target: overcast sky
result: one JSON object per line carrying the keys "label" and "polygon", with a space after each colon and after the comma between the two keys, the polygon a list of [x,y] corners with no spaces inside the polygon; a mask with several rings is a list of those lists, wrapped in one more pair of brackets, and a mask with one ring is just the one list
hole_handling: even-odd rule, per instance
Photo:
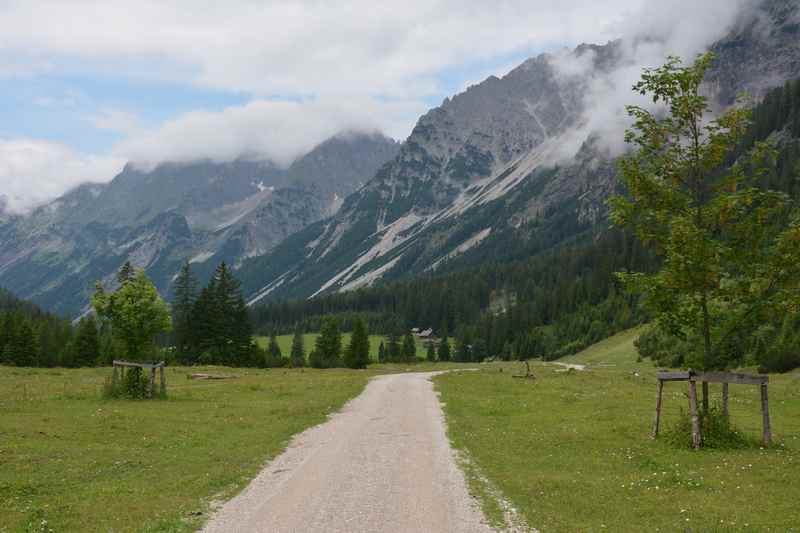
{"label": "overcast sky", "polygon": [[[0,0],[0,193],[17,212],[51,198],[82,181],[108,181],[130,159],[144,164],[207,157],[223,160],[254,151],[285,164],[341,129],[378,129],[397,139],[405,139],[419,115],[446,97],[492,74],[501,75],[528,57],[585,42],[603,43],[619,36],[658,5],[663,17],[682,16],[689,0],[474,0],[337,1],[175,0],[80,1]],[[704,3],[726,6],[723,0]]]}

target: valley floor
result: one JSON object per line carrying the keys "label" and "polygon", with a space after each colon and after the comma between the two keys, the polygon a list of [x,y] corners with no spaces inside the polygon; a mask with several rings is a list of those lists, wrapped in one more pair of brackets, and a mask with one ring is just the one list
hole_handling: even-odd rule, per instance
{"label": "valley floor", "polygon": [[[500,528],[512,518],[544,531],[796,531],[800,520],[796,497],[800,490],[800,380],[796,374],[770,376],[770,403],[775,444],[769,448],[694,451],[649,438],[655,402],[655,369],[650,362],[636,362],[633,330],[607,340],[560,362],[587,366],[581,371],[554,364],[533,364],[536,380],[513,379],[521,364],[489,363],[472,372],[453,372],[433,377],[433,386],[421,372],[456,368],[460,365],[376,365],[367,371],[270,369],[168,368],[168,399],[149,401],[103,400],[100,391],[111,369],[33,369],[0,367],[0,532],[99,531],[189,532],[205,523],[213,509],[235,496],[209,524],[209,530],[266,523],[301,530],[350,530],[398,531],[397,523],[409,530],[482,531],[481,515]],[[731,385],[731,414],[734,425],[756,438],[761,426],[756,388]],[[664,389],[665,431],[686,407],[685,386],[674,382]],[[187,381],[187,372],[236,374],[235,380]],[[462,462],[466,481],[455,465],[442,420],[443,408],[448,435]],[[474,507],[466,490],[479,498],[484,513]],[[441,407],[431,387],[441,394]],[[253,488],[239,492],[256,478]]]}
{"label": "valley floor", "polygon": [[490,533],[477,503],[469,497],[464,477],[458,467],[446,436],[442,411],[429,379],[433,374],[414,372],[377,377],[369,383],[364,392],[328,421],[297,436],[287,451],[266,467],[244,492],[226,504],[204,529],[206,533],[245,532],[365,533],[370,532],[398,533],[421,532]]}
{"label": "valley floor", "polygon": [[[452,441],[470,460],[466,469],[474,492],[481,494],[486,514],[498,522],[504,510],[492,493],[500,493],[524,521],[542,531],[799,531],[800,519],[797,497],[800,492],[800,380],[798,374],[770,375],[770,408],[775,444],[767,450],[756,445],[747,449],[695,451],[673,447],[663,435],[657,440],[649,439],[655,406],[656,370],[649,361],[637,362],[633,341],[638,333],[632,330],[602,342],[561,362],[586,365],[585,371],[569,370],[558,364],[532,364],[537,380],[512,379],[511,374],[521,372],[521,364],[485,365],[480,372],[450,373],[434,379],[443,402]],[[757,387],[731,385],[731,423],[755,440],[760,436],[760,406]],[[669,383],[665,387],[663,420],[667,430],[688,407],[686,384]],[[712,401],[720,399],[718,386],[711,385]]]}

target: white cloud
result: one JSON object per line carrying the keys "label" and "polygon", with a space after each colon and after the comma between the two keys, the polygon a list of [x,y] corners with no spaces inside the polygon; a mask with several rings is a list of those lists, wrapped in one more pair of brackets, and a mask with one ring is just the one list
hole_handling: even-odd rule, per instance
{"label": "white cloud", "polygon": [[31,56],[70,58],[90,63],[124,65],[138,60],[137,69],[142,67],[141,60],[149,61],[155,74],[172,79],[176,67],[184,81],[210,87],[250,92],[262,96],[294,94],[359,94],[407,97],[436,93],[436,77],[441,69],[521,51],[581,41],[602,41],[613,36],[612,27],[627,13],[638,8],[646,0],[506,0],[492,3],[484,0],[408,0],[402,3],[361,0],[326,2],[311,0],[253,2],[249,0],[220,2],[189,0],[147,0],[61,1],[27,0],[6,2],[0,9],[0,32],[5,50]]}
{"label": "white cloud", "polygon": [[220,161],[229,161],[244,154],[267,159],[285,166],[331,136],[346,130],[371,131],[377,130],[399,135],[409,127],[408,117],[417,116],[425,109],[419,102],[379,102],[368,99],[319,99],[302,103],[295,102],[259,100],[217,112],[198,111],[185,114],[153,130],[136,135],[115,146],[114,153],[141,166],[148,167],[162,161],[189,161],[200,157]]}
{"label": "white cloud", "polygon": [[[127,136],[106,157],[80,154],[63,145],[31,140],[0,141],[0,195],[5,194],[12,209],[20,210],[57,195],[83,180],[109,181],[125,159],[147,165],[166,160],[187,160],[205,157],[225,161],[246,153],[267,157],[285,164],[341,129],[381,129],[396,138],[404,138],[430,99],[443,97],[449,71],[469,72],[472,64],[475,82],[484,74],[505,72],[510,57],[587,42],[601,43],[625,35],[626,64],[609,75],[594,75],[586,92],[586,128],[574,141],[579,144],[590,130],[608,134],[603,138],[618,139],[626,121],[621,105],[631,102],[630,86],[638,78],[641,67],[661,64],[667,52],[690,56],[715,38],[748,0],[498,0],[409,0],[399,3],[358,0],[323,2],[316,0],[231,1],[191,0],[97,0],[11,0],[0,3],[0,77],[31,77],[41,72],[156,79],[233,91],[253,96],[250,103],[214,112],[198,110],[175,117],[154,128],[145,130],[135,114],[115,109],[102,109],[87,118],[97,128],[111,130]],[[564,76],[587,72],[586,65],[564,63]]]}
{"label": "white cloud", "polygon": [[691,63],[697,55],[704,52],[730,29],[745,12],[756,4],[755,0],[672,0],[668,2],[653,1],[618,25],[616,30],[622,38],[620,50],[622,56],[617,66],[608,72],[594,71],[591,52],[578,57],[566,51],[555,57],[554,64],[564,78],[576,77],[589,82],[584,93],[584,125],[562,149],[562,156],[571,157],[590,134],[594,134],[611,154],[621,154],[625,148],[623,131],[631,122],[625,110],[626,105],[634,104],[653,109],[652,99],[634,93],[631,88],[641,78],[642,68],[661,66],[669,55],[679,56],[687,63]]}
{"label": "white cloud", "polygon": [[80,183],[89,182],[106,182],[122,169],[125,161],[112,157],[103,157],[80,154],[61,144],[38,140],[26,139],[0,139],[0,196],[8,211],[18,213],[24,212],[37,205],[54,198]]}

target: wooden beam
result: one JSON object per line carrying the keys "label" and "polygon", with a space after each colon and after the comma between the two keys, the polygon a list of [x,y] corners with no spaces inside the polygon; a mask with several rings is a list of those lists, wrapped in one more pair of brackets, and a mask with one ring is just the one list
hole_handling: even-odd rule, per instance
{"label": "wooden beam", "polygon": [[764,382],[761,386],[761,401],[762,407],[763,429],[763,443],[767,446],[771,444],[771,431],[769,413],[767,384]]}
{"label": "wooden beam", "polygon": [[660,417],[662,401],[663,381],[658,379],[657,390],[656,409],[653,429],[651,437],[655,439],[658,435],[659,431]]}
{"label": "wooden beam", "polygon": [[656,377],[661,381],[686,381],[690,379],[692,375],[690,372],[659,372]]}
{"label": "wooden beam", "polygon": [[716,383],[744,384],[759,385],[769,382],[769,377],[756,375],[725,372],[705,372],[694,375],[691,379],[695,381],[702,381]]}
{"label": "wooden beam", "polygon": [[701,436],[697,400],[696,382],[693,380],[689,380],[689,394],[690,408],[692,423],[692,445],[694,449],[699,449],[701,442]]}
{"label": "wooden beam", "polygon": [[113,360],[113,366],[118,367],[136,367],[140,368],[147,369],[159,368],[165,366],[165,362],[141,363],[133,362],[118,360]]}

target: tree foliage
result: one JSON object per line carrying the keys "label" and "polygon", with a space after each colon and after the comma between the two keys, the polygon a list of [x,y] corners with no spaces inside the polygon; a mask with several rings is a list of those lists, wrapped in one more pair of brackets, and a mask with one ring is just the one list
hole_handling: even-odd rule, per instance
{"label": "tree foliage", "polygon": [[168,309],[155,287],[141,269],[125,278],[123,283],[116,291],[108,292],[98,282],[92,301],[97,316],[111,328],[112,334],[124,344],[127,358],[134,359],[145,357],[147,348],[151,347],[156,335],[171,329],[171,317]]}
{"label": "tree foliage", "polygon": [[701,94],[701,84],[712,57],[707,54],[688,67],[673,57],[661,68],[646,69],[634,89],[664,107],[660,113],[634,105],[627,108],[634,122],[625,139],[635,147],[635,152],[621,161],[621,179],[629,195],[611,199],[611,219],[617,226],[631,228],[642,242],[664,258],[660,269],[653,273],[625,272],[618,275],[626,286],[642,294],[659,327],[671,335],[689,341],[694,350],[687,363],[703,369],[724,368],[740,358],[738,338],[781,313],[795,310],[800,276],[800,221],[788,194],[757,186],[777,154],[767,142],[759,142],[733,162],[729,157],[743,141],[750,124],[750,110],[738,105],[712,121],[706,97]]}

